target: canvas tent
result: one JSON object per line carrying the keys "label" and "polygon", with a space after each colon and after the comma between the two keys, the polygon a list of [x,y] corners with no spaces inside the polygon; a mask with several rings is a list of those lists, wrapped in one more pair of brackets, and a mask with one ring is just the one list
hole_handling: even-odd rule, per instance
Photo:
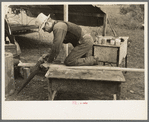
{"label": "canvas tent", "polygon": [[[106,13],[104,12],[98,7],[91,5],[68,5],[68,21],[75,23],[79,25],[88,26],[94,26],[92,27],[99,26],[103,26],[103,36],[107,35],[106,34],[106,23],[107,25]],[[44,13],[46,15],[51,15],[51,18],[59,20],[64,20],[64,5],[10,5],[9,7],[13,10],[11,11],[21,10],[25,10],[27,15],[31,17],[38,17],[36,16],[40,13]]]}

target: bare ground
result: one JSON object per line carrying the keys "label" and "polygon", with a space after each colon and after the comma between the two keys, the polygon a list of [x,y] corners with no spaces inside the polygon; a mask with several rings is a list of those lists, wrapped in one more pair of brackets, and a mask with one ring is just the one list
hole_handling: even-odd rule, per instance
{"label": "bare ground", "polygon": [[[38,33],[32,33],[27,35],[17,36],[16,38],[22,50],[21,59],[22,62],[36,62],[41,55],[47,52],[47,50],[51,47],[52,39],[52,35],[46,34],[40,40]],[[129,40],[131,43],[129,47],[128,48],[128,67],[131,68],[145,68],[144,65],[144,55],[145,57],[144,50],[144,30],[139,29],[135,30],[130,30],[115,26],[114,28],[117,33],[118,36],[129,36]],[[145,80],[144,73],[136,72],[127,72],[128,73],[124,74],[126,81],[126,82],[121,85],[121,100],[144,100],[145,98]],[[48,98],[47,86],[47,82],[41,79],[43,79],[44,74],[40,74],[40,75],[35,76],[32,80],[17,97],[17,100],[47,100]],[[87,92],[79,92],[77,90],[73,91],[67,91],[66,89],[58,92],[56,97],[55,100],[96,100],[111,99],[110,97],[104,96],[99,96],[98,91],[96,93],[91,91]],[[107,10],[107,8],[104,8],[109,15],[109,18],[115,16],[119,17],[118,14],[118,10],[119,9],[114,6],[109,9],[109,5]],[[24,81],[25,80],[21,78],[17,78],[19,79],[16,79],[16,88],[18,89]],[[89,32],[95,28],[89,27],[84,27],[82,28],[88,32]],[[107,35],[113,35],[109,27],[107,27]],[[76,84],[75,88],[76,87],[81,87]],[[82,91],[83,91],[84,87],[82,85]],[[100,32],[100,28],[98,28],[99,30],[99,34]],[[90,89],[94,89],[94,87],[92,88]],[[63,57],[58,57],[61,58]]]}
{"label": "bare ground", "polygon": [[[51,43],[53,42],[48,41],[52,39],[51,35],[46,34],[47,38],[46,36],[41,42],[38,37],[38,33],[31,33],[33,34],[28,34],[24,36],[19,36],[15,38],[18,42],[22,50],[21,59],[22,62],[28,62],[32,63],[33,62],[35,63],[42,54],[46,53],[47,50],[51,47]],[[127,83],[123,83],[121,86],[121,100],[141,100],[145,99],[145,98],[144,73],[134,72],[127,72],[126,74],[124,73],[125,78]],[[139,40],[143,40],[144,36],[142,36],[143,34],[143,30],[142,30],[126,31],[124,29],[122,36],[126,36],[126,35],[130,37],[130,40],[133,39],[131,43],[130,47],[128,47],[128,67],[131,68],[144,68],[144,42]],[[17,97],[17,100],[47,100],[48,98],[47,85],[47,81],[43,80],[44,74],[40,74],[36,76],[32,79],[32,80]],[[65,89],[58,92],[56,97],[55,100],[95,100],[112,99],[111,97],[103,96],[99,96],[98,91],[96,93],[92,90],[88,92],[79,92],[78,90],[74,91],[68,91]],[[17,78],[19,79],[16,79],[16,88],[18,89],[24,81],[25,80],[21,78]],[[137,37],[136,37],[132,35],[129,35],[129,31],[132,34],[137,35],[137,34],[141,36]],[[76,87],[81,87],[76,84],[75,88]],[[83,91],[84,87],[82,85],[82,91]],[[94,88],[95,87],[91,88],[94,89]]]}

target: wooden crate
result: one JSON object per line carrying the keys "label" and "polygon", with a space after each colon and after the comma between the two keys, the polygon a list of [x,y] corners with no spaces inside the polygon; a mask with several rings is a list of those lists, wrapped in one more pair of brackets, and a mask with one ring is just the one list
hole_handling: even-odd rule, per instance
{"label": "wooden crate", "polygon": [[124,42],[121,42],[121,45],[117,46],[119,45],[114,45],[98,44],[94,44],[93,49],[93,55],[97,56],[99,59],[99,61],[107,63],[113,63],[118,65],[121,64],[122,61],[125,57],[126,59],[127,53],[127,45],[128,37],[120,37],[124,39]]}

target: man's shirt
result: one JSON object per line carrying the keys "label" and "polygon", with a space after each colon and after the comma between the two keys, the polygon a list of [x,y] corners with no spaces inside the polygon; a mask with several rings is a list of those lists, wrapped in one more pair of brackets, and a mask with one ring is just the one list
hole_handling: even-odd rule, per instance
{"label": "man's shirt", "polygon": [[53,32],[54,36],[52,49],[51,50],[51,54],[50,54],[48,62],[50,63],[57,57],[59,53],[63,43],[71,43],[74,47],[78,45],[79,43],[79,39],[80,39],[82,35],[82,31],[81,27],[80,27],[77,25],[70,22],[67,22],[59,21],[54,25],[53,30]]}

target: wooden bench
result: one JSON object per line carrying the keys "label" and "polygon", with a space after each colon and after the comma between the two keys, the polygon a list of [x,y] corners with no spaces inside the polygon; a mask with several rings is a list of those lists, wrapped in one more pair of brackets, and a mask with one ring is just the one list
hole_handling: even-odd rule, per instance
{"label": "wooden bench", "polygon": [[[62,89],[63,90],[65,91],[66,89],[80,91],[81,93],[81,86],[85,87],[85,91],[83,92],[89,92],[91,91],[99,94],[112,95],[114,100],[119,99],[120,99],[120,95],[121,89],[120,85],[125,82],[125,79],[122,73],[122,71],[114,71],[106,70],[88,69],[79,69],[72,67],[72,68],[67,66],[56,64],[52,64],[52,66],[51,67],[49,63],[49,69],[45,75],[46,79],[47,77],[48,85],[48,99],[50,100],[54,100],[55,95],[57,91]],[[44,67],[48,67],[47,63]],[[77,89],[75,86],[77,83]]]}
{"label": "wooden bench", "polygon": [[[63,91],[64,91],[69,88],[71,90],[80,90],[80,92],[82,92],[80,86],[83,86],[84,86],[86,90],[85,92],[87,92],[92,91],[102,95],[105,94],[110,95],[108,94],[113,95],[113,100],[120,99],[121,86],[120,88],[121,83],[125,83],[125,79],[123,75],[122,71],[137,72],[142,72],[146,71],[144,69],[130,68],[113,67],[101,66],[96,66],[98,65],[92,66],[66,66],[62,64],[52,64],[44,63],[43,66],[43,67],[48,68],[50,69],[46,72],[45,76],[48,82],[48,99],[50,100],[54,100],[55,95],[57,91],[63,89]],[[31,67],[35,66],[35,63],[24,63],[20,62],[18,65],[19,67],[24,68],[24,74],[28,74],[26,75],[26,78],[29,73],[29,67]],[[79,86],[75,87],[77,85],[75,84],[79,84],[81,85]]]}

